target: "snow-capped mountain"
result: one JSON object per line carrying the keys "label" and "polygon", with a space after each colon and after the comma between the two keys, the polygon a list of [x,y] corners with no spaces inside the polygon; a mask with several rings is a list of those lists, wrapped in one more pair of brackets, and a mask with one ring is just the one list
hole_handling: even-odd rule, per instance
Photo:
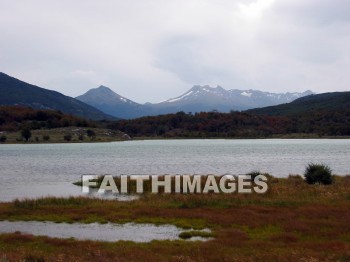
{"label": "snow-capped mountain", "polygon": [[102,86],[90,90],[82,96],[77,97],[77,99],[93,106],[104,112],[120,118],[132,118],[150,115],[155,115],[171,113],[175,113],[180,111],[196,113],[195,112],[216,110],[222,112],[228,112],[232,110],[244,110],[261,107],[276,105],[290,102],[296,99],[313,93],[309,90],[302,93],[272,93],[255,90],[241,90],[235,89],[227,90],[219,86],[215,87],[195,85],[191,89],[180,96],[165,101],[160,103],[150,104],[152,103],[139,104],[117,94],[107,87]]}
{"label": "snow-capped mountain", "polygon": [[76,99],[81,101],[94,107],[99,109],[104,112],[109,112],[108,114],[122,118],[134,118],[143,115],[144,106],[122,96],[116,93],[109,88],[102,85],[97,88],[91,89],[84,94],[80,96],[76,97]]}
{"label": "snow-capped mountain", "polygon": [[196,85],[181,96],[167,100],[158,104],[153,105],[160,108],[176,108],[179,110],[196,112],[201,111],[209,111],[214,109],[223,112],[227,112],[231,110],[243,110],[274,105],[288,103],[296,99],[313,93],[309,90],[302,93],[272,93],[255,90],[241,90],[235,89],[227,90],[219,86],[215,87]]}

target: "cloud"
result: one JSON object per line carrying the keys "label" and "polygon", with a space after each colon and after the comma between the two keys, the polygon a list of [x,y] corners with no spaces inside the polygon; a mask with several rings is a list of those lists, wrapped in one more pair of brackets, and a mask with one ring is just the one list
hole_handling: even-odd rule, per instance
{"label": "cloud", "polygon": [[277,1],[271,11],[277,14],[283,14],[284,18],[289,20],[294,23],[305,26],[305,25],[320,26],[328,26],[337,23],[346,23],[350,21],[350,15],[349,17],[350,7],[350,2],[341,0],[307,0],[309,1],[297,0],[293,1],[289,0],[290,1]]}
{"label": "cloud", "polygon": [[21,1],[17,0],[11,1],[0,0],[0,71],[41,86],[75,96],[101,84],[108,86],[121,94],[139,102],[155,102],[179,95],[195,84],[218,84],[226,88],[248,88],[279,92],[311,90],[318,92],[348,90],[350,58],[348,53],[350,22],[350,4],[340,0],[207,0],[178,1],[146,0],[124,1],[119,0],[55,1],[51,0]]}

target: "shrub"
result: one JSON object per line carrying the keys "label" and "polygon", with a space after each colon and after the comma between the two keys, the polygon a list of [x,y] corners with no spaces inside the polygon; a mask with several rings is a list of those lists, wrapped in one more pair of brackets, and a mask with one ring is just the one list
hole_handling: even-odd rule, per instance
{"label": "shrub", "polygon": [[27,142],[31,137],[32,135],[30,129],[26,128],[24,129],[22,129],[21,134],[22,138]]}
{"label": "shrub", "polygon": [[270,182],[273,178],[270,174],[266,173],[263,173],[259,171],[252,171],[246,174],[246,175],[251,177],[251,180],[254,181],[254,180],[257,176],[261,175],[269,179]]}
{"label": "shrub", "polygon": [[332,184],[333,181],[332,176],[332,170],[327,165],[310,163],[306,168],[304,175],[305,179],[308,184],[322,184],[327,185]]}
{"label": "shrub", "polygon": [[91,139],[94,139],[96,137],[96,133],[92,130],[88,129],[86,132],[88,137]]}
{"label": "shrub", "polygon": [[48,135],[43,135],[43,141],[49,141],[50,140],[50,136]]}
{"label": "shrub", "polygon": [[246,174],[246,175],[251,177],[251,179],[253,182],[255,178],[260,175],[266,175],[258,171],[252,171]]}
{"label": "shrub", "polygon": [[5,135],[2,135],[0,138],[0,142],[2,143],[6,142],[7,138]]}
{"label": "shrub", "polygon": [[64,135],[64,140],[67,141],[71,141],[72,137],[70,134],[66,134],[68,135]]}

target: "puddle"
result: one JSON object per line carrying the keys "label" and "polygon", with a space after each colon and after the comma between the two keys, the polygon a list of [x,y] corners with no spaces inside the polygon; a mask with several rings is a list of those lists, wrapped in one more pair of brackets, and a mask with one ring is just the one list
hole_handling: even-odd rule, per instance
{"label": "puddle", "polygon": [[[149,242],[153,240],[180,240],[179,234],[188,230],[181,229],[172,225],[162,225],[158,226],[151,224],[137,224],[133,223],[121,224],[115,224],[111,223],[103,224],[94,223],[88,224],[82,224],[78,223],[70,224],[65,223],[43,222],[32,221],[26,222],[20,222],[0,221],[0,233],[9,233],[20,232],[26,234],[31,234],[37,236],[45,236],[55,238],[73,238],[79,240],[88,240],[114,242],[124,240],[124,241],[143,242]],[[205,238],[200,238],[196,237],[188,240],[193,241],[206,241],[211,239]]]}
{"label": "puddle", "polygon": [[110,200],[125,201],[132,201],[140,199],[140,196],[138,195],[122,194],[118,193],[114,193],[109,191],[101,194],[102,193],[96,193],[99,191],[96,189],[92,189],[94,188],[90,189],[90,193],[82,195],[84,196],[93,198],[97,198]]}

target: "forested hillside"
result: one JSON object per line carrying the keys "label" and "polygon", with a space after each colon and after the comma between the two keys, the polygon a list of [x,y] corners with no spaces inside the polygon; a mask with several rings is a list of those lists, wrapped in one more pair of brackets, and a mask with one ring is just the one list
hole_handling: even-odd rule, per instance
{"label": "forested hillside", "polygon": [[95,127],[96,123],[92,121],[70,115],[64,114],[60,111],[48,110],[36,110],[34,109],[16,106],[0,106],[0,131],[17,131],[24,127],[30,129],[53,128],[73,126],[84,127]]}
{"label": "forested hillside", "polygon": [[155,136],[168,137],[269,137],[273,135],[303,133],[310,134],[314,134],[318,136],[346,136],[350,135],[350,109],[338,111],[322,111],[290,116],[262,116],[239,112],[224,113],[212,112],[207,113],[187,114],[183,112],[152,117],[147,117],[131,120],[121,120],[111,125],[112,128],[117,129],[132,136],[147,136],[155,137]]}

